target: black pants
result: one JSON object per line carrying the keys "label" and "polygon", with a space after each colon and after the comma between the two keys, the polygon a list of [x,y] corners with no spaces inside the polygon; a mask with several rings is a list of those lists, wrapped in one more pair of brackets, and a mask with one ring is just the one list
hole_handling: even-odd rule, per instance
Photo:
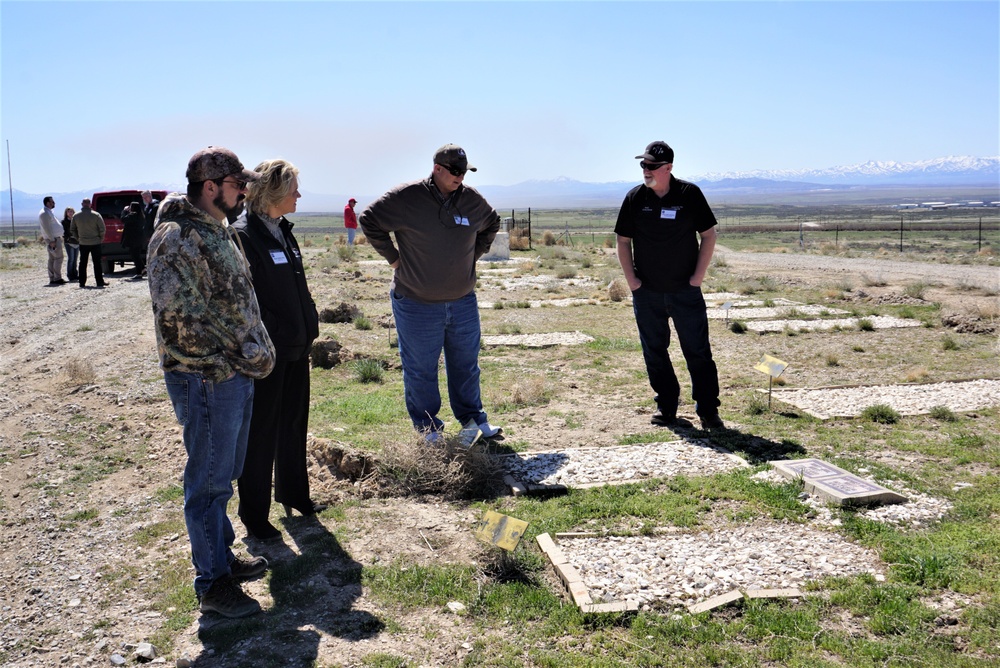
{"label": "black pants", "polygon": [[242,473],[238,480],[239,500],[238,516],[250,528],[267,521],[270,512],[272,470],[274,481],[274,501],[300,509],[310,507],[309,483],[307,469],[306,446],[310,392],[309,359],[307,354],[301,361],[277,362],[273,371],[267,377],[254,381],[254,401],[246,454]]}
{"label": "black pants", "polygon": [[82,288],[85,286],[87,277],[87,268],[88,256],[92,256],[96,283],[99,287],[105,285],[103,274],[102,261],[102,248],[100,244],[92,245],[88,245],[80,244],[80,261],[78,274],[79,284]]}
{"label": "black pants", "polygon": [[142,274],[145,270],[146,256],[146,247],[137,247],[131,246],[128,248],[136,270],[136,275]]}

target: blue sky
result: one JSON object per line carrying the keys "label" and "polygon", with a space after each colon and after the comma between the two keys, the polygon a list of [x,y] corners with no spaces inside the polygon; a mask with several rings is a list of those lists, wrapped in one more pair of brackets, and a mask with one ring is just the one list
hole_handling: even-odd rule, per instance
{"label": "blue sky", "polygon": [[583,181],[639,181],[635,157],[650,140],[662,139],[674,146],[676,175],[761,169],[806,169],[855,164],[871,160],[910,162],[954,155],[1000,155],[1000,2],[982,2],[238,2],[1,2],[0,131],[3,141],[2,189],[7,189],[7,141],[15,189],[36,193],[152,183],[180,184],[189,155],[209,144],[228,146],[250,166],[265,158],[284,157],[299,166],[303,191],[375,195],[400,182],[426,176],[434,150],[447,141],[463,145],[479,171],[466,180],[471,185],[508,185],[531,179],[570,178]]}

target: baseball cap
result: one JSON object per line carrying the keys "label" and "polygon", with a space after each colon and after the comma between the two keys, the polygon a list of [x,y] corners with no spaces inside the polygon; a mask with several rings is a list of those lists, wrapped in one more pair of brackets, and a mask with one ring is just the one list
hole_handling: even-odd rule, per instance
{"label": "baseball cap", "polygon": [[238,158],[235,153],[223,147],[210,146],[195,153],[189,161],[186,175],[189,183],[196,183],[209,180],[219,179],[229,176],[237,176],[246,181],[258,181],[261,175],[245,168]]}
{"label": "baseball cap", "polygon": [[477,168],[468,164],[468,160],[464,149],[454,144],[446,144],[437,150],[434,156],[434,163],[447,167],[476,172]]}
{"label": "baseball cap", "polygon": [[674,151],[666,142],[660,141],[655,141],[647,145],[645,152],[641,155],[636,156],[636,159],[644,160],[657,163],[672,163],[674,158]]}
{"label": "baseball cap", "polygon": [[348,203],[357,203],[357,200],[353,197],[349,199]]}

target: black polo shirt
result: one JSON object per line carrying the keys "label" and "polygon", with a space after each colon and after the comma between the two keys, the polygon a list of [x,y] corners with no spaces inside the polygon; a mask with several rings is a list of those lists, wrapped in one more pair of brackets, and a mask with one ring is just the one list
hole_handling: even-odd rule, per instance
{"label": "black polo shirt", "polygon": [[695,270],[700,246],[697,234],[708,230],[718,223],[702,192],[695,184],[671,176],[669,191],[661,199],[646,185],[640,185],[627,192],[615,226],[615,234],[632,239],[633,260],[637,277],[650,289],[660,292],[675,292],[689,285],[689,281]]}

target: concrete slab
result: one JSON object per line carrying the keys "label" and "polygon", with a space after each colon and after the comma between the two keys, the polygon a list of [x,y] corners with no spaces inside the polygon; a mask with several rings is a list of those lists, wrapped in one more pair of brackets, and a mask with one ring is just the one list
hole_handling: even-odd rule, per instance
{"label": "concrete slab", "polygon": [[907,502],[907,498],[872,481],[861,478],[827,462],[817,459],[810,458],[794,460],[776,460],[768,463],[783,476],[789,479],[802,479],[804,491],[832,503],[843,506],[858,505],[883,505]]}
{"label": "concrete slab", "polygon": [[748,589],[744,592],[747,599],[778,598],[800,598],[805,595],[797,588],[771,588],[767,589]]}
{"label": "concrete slab", "polygon": [[586,614],[593,613],[624,613],[638,610],[638,605],[630,602],[615,602],[609,603],[592,604],[580,606],[582,612]]}
{"label": "concrete slab", "polygon": [[710,611],[715,609],[729,605],[737,601],[742,601],[745,595],[739,590],[733,590],[713,597],[687,607],[690,614],[697,614]]}

